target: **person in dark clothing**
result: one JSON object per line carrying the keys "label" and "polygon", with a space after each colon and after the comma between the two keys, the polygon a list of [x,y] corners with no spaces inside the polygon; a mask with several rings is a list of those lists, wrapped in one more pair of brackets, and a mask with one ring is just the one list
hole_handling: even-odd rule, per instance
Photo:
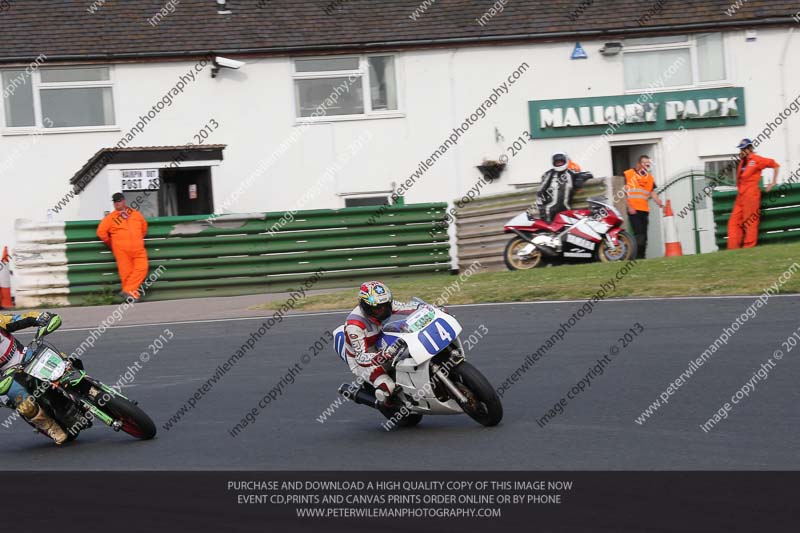
{"label": "person in dark clothing", "polygon": [[552,168],[543,175],[541,181],[541,186],[538,192],[536,201],[540,217],[550,223],[559,212],[570,209],[575,191],[580,185],[581,180],[578,173],[569,168],[569,159],[566,153],[558,152],[552,155]]}

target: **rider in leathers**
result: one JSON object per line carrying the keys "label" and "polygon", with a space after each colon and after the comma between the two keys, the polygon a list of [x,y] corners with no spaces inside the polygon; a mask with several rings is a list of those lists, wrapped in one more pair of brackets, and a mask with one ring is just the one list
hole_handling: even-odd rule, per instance
{"label": "rider in leathers", "polygon": [[67,438],[65,431],[37,404],[36,399],[24,386],[17,382],[14,377],[16,370],[15,366],[20,365],[23,359],[25,350],[22,344],[13,337],[12,333],[24,328],[47,325],[54,316],[50,313],[29,312],[24,314],[0,314],[0,395],[6,395],[16,407],[18,412],[27,419],[37,428],[54,440],[56,444],[62,444]]}
{"label": "rider in leathers", "polygon": [[536,201],[540,217],[547,222],[552,222],[555,216],[560,212],[570,209],[575,190],[579,185],[578,173],[568,167],[569,159],[566,153],[558,152],[552,155],[552,168],[543,175],[541,181],[541,186],[538,192]]}
{"label": "rider in leathers", "polygon": [[349,367],[354,374],[373,385],[378,400],[388,404],[395,389],[395,382],[387,373],[384,366],[390,362],[382,350],[378,350],[376,343],[383,326],[393,313],[408,314],[414,311],[418,306],[394,301],[390,290],[386,285],[378,281],[371,281],[361,285],[359,293],[359,305],[348,315],[344,329],[346,340],[345,348]]}

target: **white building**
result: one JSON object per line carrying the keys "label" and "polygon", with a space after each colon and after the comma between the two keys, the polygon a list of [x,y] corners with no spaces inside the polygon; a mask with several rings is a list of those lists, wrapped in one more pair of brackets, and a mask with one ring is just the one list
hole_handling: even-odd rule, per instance
{"label": "white building", "polygon": [[[151,2],[94,2],[69,0],[47,19],[35,4],[18,2],[0,16],[0,50],[4,103],[0,119],[0,176],[4,200],[0,218],[0,244],[14,245],[13,224],[16,218],[68,220],[99,218],[111,208],[111,193],[159,187],[140,202],[147,216],[331,208],[385,201],[394,188],[418,173],[404,199],[408,203],[451,200],[465,193],[481,176],[475,168],[484,159],[508,158],[507,170],[481,194],[506,191],[538,181],[554,151],[561,149],[597,177],[622,173],[641,153],[652,154],[658,186],[693,169],[717,171],[734,153],[741,137],[756,138],[771,121],[775,128],[757,150],[782,164],[781,182],[800,166],[800,35],[796,2],[751,0],[731,15],[728,1],[659,2],[634,0],[606,3],[543,2],[529,1],[434,3],[422,10],[418,1],[258,1],[172,0],[155,12]],[[714,249],[710,202],[698,202],[698,234],[703,252]],[[691,216],[677,219],[685,253],[695,251],[694,221]],[[689,179],[667,190],[676,212],[690,200]],[[656,222],[651,237],[652,253],[662,247]],[[610,120],[627,122],[609,133]]]}

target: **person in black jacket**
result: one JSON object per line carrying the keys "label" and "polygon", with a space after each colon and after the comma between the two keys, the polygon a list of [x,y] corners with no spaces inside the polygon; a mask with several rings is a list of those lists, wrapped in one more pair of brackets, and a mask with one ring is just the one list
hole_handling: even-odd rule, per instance
{"label": "person in black jacket", "polygon": [[541,181],[541,186],[537,194],[536,204],[541,218],[548,222],[552,222],[554,218],[560,211],[570,210],[575,191],[581,187],[584,181],[592,177],[590,173],[584,172],[576,172],[569,168],[569,156],[564,152],[556,152],[552,157],[552,168],[543,174]]}

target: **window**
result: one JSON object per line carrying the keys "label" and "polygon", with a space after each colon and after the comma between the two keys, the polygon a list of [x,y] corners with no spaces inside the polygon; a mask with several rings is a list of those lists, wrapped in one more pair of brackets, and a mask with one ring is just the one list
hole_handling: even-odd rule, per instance
{"label": "window", "polygon": [[709,184],[724,185],[731,185],[735,184],[735,175],[737,164],[732,157],[723,160],[709,161],[705,161],[704,166],[704,172],[708,180]]}
{"label": "window", "polygon": [[385,205],[389,205],[389,198],[386,196],[376,196],[374,197],[361,197],[345,198],[345,207],[374,206]]}
{"label": "window", "polygon": [[717,84],[726,81],[725,57],[721,33],[703,33],[690,36],[665,36],[661,37],[626,39],[623,54],[625,85],[625,90],[634,91],[645,89],[700,86],[707,84]]}
{"label": "window", "polygon": [[2,72],[2,81],[6,98],[4,98],[5,126],[9,128],[91,128],[101,126],[111,126],[115,124],[112,88],[109,67],[42,69],[31,72],[20,70],[6,70]]}
{"label": "window", "polygon": [[377,115],[398,110],[397,86],[394,56],[386,55],[371,56],[300,59],[295,60],[295,70],[294,79],[297,105],[296,114],[298,118],[312,118],[338,116],[348,117]]}

